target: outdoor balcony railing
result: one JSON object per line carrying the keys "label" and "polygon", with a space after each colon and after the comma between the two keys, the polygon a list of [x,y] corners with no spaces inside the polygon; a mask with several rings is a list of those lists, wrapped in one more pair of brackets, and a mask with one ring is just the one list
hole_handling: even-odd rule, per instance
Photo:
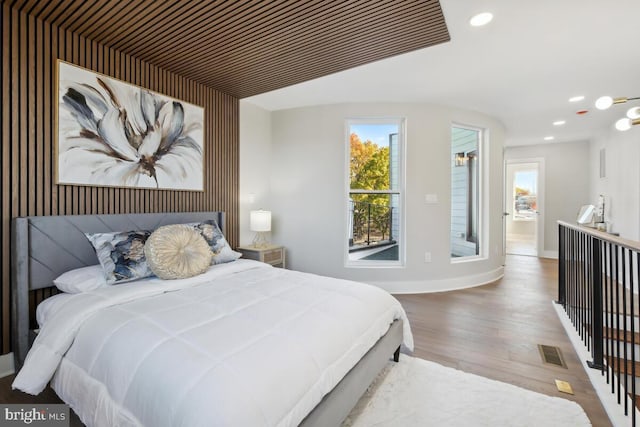
{"label": "outdoor balcony railing", "polygon": [[395,208],[387,205],[380,205],[367,202],[351,201],[350,213],[352,220],[351,226],[352,235],[349,242],[349,250],[351,251],[366,247],[394,242],[393,231],[393,223]]}

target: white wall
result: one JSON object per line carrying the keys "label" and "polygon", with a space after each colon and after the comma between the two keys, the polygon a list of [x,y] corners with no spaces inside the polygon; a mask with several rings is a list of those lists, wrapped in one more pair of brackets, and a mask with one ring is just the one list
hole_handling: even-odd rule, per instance
{"label": "white wall", "polygon": [[[377,284],[391,291],[431,291],[474,285],[493,280],[502,274],[502,153],[504,142],[504,132],[501,124],[486,115],[444,107],[415,104],[342,104],[272,111],[270,206],[273,212],[274,229],[273,240],[287,247],[288,265],[294,269]],[[402,268],[346,268],[344,264],[346,237],[346,176],[345,119],[370,117],[405,117],[407,121],[406,172],[407,176],[405,209],[406,221],[406,265]],[[486,259],[452,265],[450,259],[450,180],[451,169],[450,147],[452,122],[487,128],[489,143],[487,152],[488,190],[489,201],[485,220],[489,231],[486,237]],[[425,204],[425,194],[437,194],[437,204]],[[241,113],[242,128],[251,127],[247,122],[249,118]],[[431,252],[432,263],[424,263],[425,252]],[[240,157],[243,168],[246,158]],[[241,148],[244,142],[241,133]]]}
{"label": "white wall", "polygon": [[271,113],[250,103],[240,101],[240,108],[240,222],[240,244],[244,245],[252,242],[254,235],[249,229],[249,211],[259,209],[270,210],[269,178],[271,171]]}
{"label": "white wall", "polygon": [[[594,139],[590,145],[591,150],[590,175],[590,203],[597,205],[599,195],[603,194],[605,198],[605,220],[611,223],[612,231],[620,233],[621,237],[632,240],[640,241],[640,130],[637,126],[626,132],[620,132],[614,129]],[[603,147],[605,151],[605,177],[600,179],[600,151]]]}
{"label": "white wall", "polygon": [[543,158],[545,171],[544,176],[544,200],[540,200],[544,214],[541,221],[544,227],[544,243],[543,254],[552,257],[557,256],[558,246],[558,220],[570,222],[575,222],[580,207],[585,204],[594,203],[590,196],[589,186],[590,154],[590,146],[588,142],[579,141],[577,142],[541,144],[533,146],[507,147],[504,153],[505,159],[520,159]]}

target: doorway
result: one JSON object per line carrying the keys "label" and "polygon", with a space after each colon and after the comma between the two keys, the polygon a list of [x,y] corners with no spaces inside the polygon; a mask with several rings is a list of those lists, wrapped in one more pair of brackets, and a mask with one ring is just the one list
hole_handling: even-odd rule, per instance
{"label": "doorway", "polygon": [[505,253],[513,255],[540,256],[543,250],[543,229],[541,221],[543,200],[542,201],[543,159],[511,159],[506,161],[505,180]]}

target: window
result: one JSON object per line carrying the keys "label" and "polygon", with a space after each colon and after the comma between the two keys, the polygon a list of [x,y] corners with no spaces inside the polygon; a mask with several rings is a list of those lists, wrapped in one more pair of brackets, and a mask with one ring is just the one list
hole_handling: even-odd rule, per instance
{"label": "window", "polygon": [[480,219],[481,215],[481,152],[482,130],[469,127],[453,126],[451,136],[451,152],[452,158],[451,181],[451,257],[455,258],[479,256],[481,245]]}
{"label": "window", "polygon": [[348,222],[347,249],[346,265],[401,265],[403,257],[403,240],[404,236],[402,214],[404,177],[403,147],[404,143],[404,121],[400,119],[362,120],[347,121],[348,184],[347,205]]}

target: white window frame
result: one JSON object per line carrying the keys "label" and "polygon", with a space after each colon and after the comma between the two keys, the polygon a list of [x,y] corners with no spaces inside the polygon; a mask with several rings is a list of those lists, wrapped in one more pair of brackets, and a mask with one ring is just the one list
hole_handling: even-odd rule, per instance
{"label": "white window frame", "polygon": [[[345,183],[343,212],[345,213],[345,224],[343,230],[344,266],[348,268],[401,268],[405,266],[406,238],[405,199],[406,167],[406,118],[392,117],[380,117],[378,118],[350,118],[345,121],[344,143],[345,147]],[[398,194],[398,217],[400,226],[398,248],[398,260],[350,260],[349,255],[349,241],[351,218],[349,202],[351,190],[350,185],[350,162],[351,158],[350,141],[350,130],[352,125],[361,124],[388,124],[395,123],[398,127],[398,159],[399,171],[397,191],[363,191],[362,194]]]}
{"label": "white window frame", "polygon": [[[478,138],[478,146],[477,150],[480,160],[478,163],[478,221],[477,240],[479,241],[478,248],[478,254],[474,255],[458,257],[450,257],[450,263],[453,264],[479,261],[487,259],[489,251],[488,232],[489,228],[487,210],[489,203],[489,161],[488,157],[489,149],[489,130],[485,128],[458,122],[452,122],[450,126],[449,139],[449,152],[451,152],[451,132],[454,127],[475,131],[479,133]],[[451,230],[451,203],[449,206],[449,230]],[[451,168],[455,167],[452,161],[450,161]],[[449,178],[451,180],[452,173],[450,169]],[[450,246],[449,253],[452,252]],[[451,244],[451,238],[448,243]]]}

